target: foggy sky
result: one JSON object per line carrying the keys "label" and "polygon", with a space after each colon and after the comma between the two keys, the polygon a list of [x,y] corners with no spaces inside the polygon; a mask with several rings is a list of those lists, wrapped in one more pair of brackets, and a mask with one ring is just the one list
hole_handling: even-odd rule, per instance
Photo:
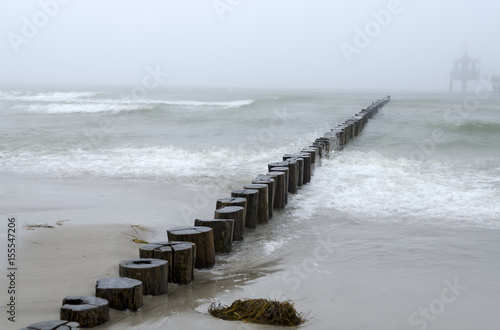
{"label": "foggy sky", "polygon": [[162,82],[162,86],[198,86],[306,88],[446,90],[453,59],[462,55],[466,42],[470,55],[481,59],[481,70],[483,74],[495,69],[500,74],[500,3],[490,0],[398,0],[367,0],[347,1],[325,0],[153,0],[46,0],[34,1],[0,0],[0,84],[137,84],[145,74],[148,66],[169,74]]}

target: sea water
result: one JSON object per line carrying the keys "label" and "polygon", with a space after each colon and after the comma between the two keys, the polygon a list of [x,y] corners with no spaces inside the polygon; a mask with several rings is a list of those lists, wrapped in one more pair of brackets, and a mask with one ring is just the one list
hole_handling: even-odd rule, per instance
{"label": "sea water", "polygon": [[[42,182],[54,182],[71,187],[80,184],[113,184],[155,190],[187,186],[199,192],[198,201],[187,196],[175,214],[180,224],[186,225],[207,208],[199,201],[226,195],[266,171],[267,163],[280,160],[283,154],[296,152],[376,100],[391,94],[392,99],[368,124],[362,133],[342,151],[332,153],[315,172],[311,183],[292,196],[285,210],[277,212],[269,224],[249,232],[244,242],[236,246],[232,255],[219,257],[217,268],[204,272],[208,285],[215,285],[214,296],[227,303],[244,295],[294,300],[299,308],[310,313],[306,327],[321,329],[495,329],[500,320],[495,309],[500,301],[500,236],[500,96],[483,90],[467,95],[442,93],[313,91],[309,90],[159,89],[138,97],[128,88],[89,88],[34,87],[30,88],[3,88],[0,92],[0,175],[9,183],[0,192],[4,202],[0,204],[0,213],[6,215],[22,212],[8,202]],[[201,298],[196,314],[205,314],[208,301]],[[37,196],[36,204],[43,204],[43,197]],[[150,222],[151,226],[162,227],[158,222]],[[177,315],[181,324],[189,322]]]}

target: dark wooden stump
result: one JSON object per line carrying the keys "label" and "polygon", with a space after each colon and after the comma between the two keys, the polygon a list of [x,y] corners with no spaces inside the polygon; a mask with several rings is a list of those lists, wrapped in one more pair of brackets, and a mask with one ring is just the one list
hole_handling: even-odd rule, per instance
{"label": "dark wooden stump", "polygon": [[167,293],[168,289],[168,261],[157,259],[134,259],[120,262],[119,267],[119,276],[135,279],[143,282],[143,295],[161,295]]}
{"label": "dark wooden stump", "polygon": [[234,219],[196,219],[194,225],[197,226],[203,226],[212,228],[213,232],[214,246],[216,253],[230,253],[232,249],[233,234],[234,228]]}
{"label": "dark wooden stump", "polygon": [[334,129],[332,129],[332,132],[335,136],[335,142],[334,146],[335,150],[339,151],[342,150],[345,144],[345,136],[344,129],[338,127]]}
{"label": "dark wooden stump", "polygon": [[355,134],[353,134],[357,137],[360,134],[361,130],[361,118],[354,116],[352,119],[352,120],[354,123]]}
{"label": "dark wooden stump", "polygon": [[219,209],[228,206],[239,206],[244,207],[246,213],[247,202],[245,197],[227,197],[225,198],[221,198],[216,201],[216,209]]}
{"label": "dark wooden stump", "polygon": [[321,137],[316,139],[316,142],[321,143],[323,144],[325,155],[327,158],[330,153],[331,141],[331,139],[326,137],[325,137]]}
{"label": "dark wooden stump", "polygon": [[276,192],[276,183],[273,177],[262,174],[259,174],[256,179],[252,180],[253,185],[254,184],[267,184],[268,186],[268,210],[269,218],[273,218],[273,208],[274,200]]}
{"label": "dark wooden stump", "polygon": [[307,153],[297,153],[295,154],[286,154],[284,157],[300,158],[303,159],[303,167],[302,180],[302,184],[306,184],[310,182],[311,176],[311,154]]}
{"label": "dark wooden stump", "polygon": [[173,241],[171,242],[158,242],[142,245],[139,249],[139,254],[140,258],[149,258],[160,259],[168,261],[168,281],[177,284],[190,284],[194,276],[195,260],[196,252],[196,248],[195,244],[190,242]]}
{"label": "dark wooden stump", "polygon": [[141,281],[134,279],[122,277],[112,277],[108,278],[99,279],[96,284],[96,297],[102,298],[107,300],[110,308],[118,310],[126,310],[135,311],[141,308],[143,304],[143,290]]}
{"label": "dark wooden stump", "polygon": [[317,149],[310,148],[306,148],[301,151],[301,153],[309,153],[311,156],[311,176],[313,176],[314,170],[318,166],[318,158],[319,160]]}
{"label": "dark wooden stump", "polygon": [[68,296],[63,299],[62,306],[60,310],[60,319],[79,323],[81,327],[86,328],[94,327],[107,322],[109,318],[108,300],[91,296],[86,296],[74,295],[72,296]]}
{"label": "dark wooden stump", "polygon": [[323,160],[322,151],[323,153],[322,148],[323,150],[322,146],[317,146],[313,145],[306,149],[315,149],[317,154],[317,159],[316,157],[317,165],[318,166],[322,166],[322,158]]}
{"label": "dark wooden stump", "polygon": [[344,122],[348,129],[348,136],[349,140],[353,140],[355,136],[354,133],[354,123],[350,120],[348,120]]}
{"label": "dark wooden stump", "polygon": [[350,135],[349,127],[348,125],[343,123],[338,126],[337,129],[340,129],[343,133],[343,147],[344,147],[349,143]]}
{"label": "dark wooden stump", "polygon": [[25,328],[20,329],[22,330],[68,330],[80,328],[80,325],[76,322],[70,322],[63,320],[55,320],[53,321],[49,321],[39,322],[32,324]]}
{"label": "dark wooden stump", "polygon": [[214,215],[214,219],[233,219],[234,221],[233,237],[233,241],[243,241],[243,235],[245,224],[245,218],[246,216],[244,207],[238,206],[228,206],[220,209],[215,210]]}
{"label": "dark wooden stump", "polygon": [[194,243],[196,246],[196,256],[195,267],[200,269],[213,267],[215,264],[215,249],[212,229],[208,227],[178,227],[167,230],[168,239],[171,241],[186,241]]}
{"label": "dark wooden stump", "polygon": [[309,146],[309,147],[302,150],[306,152],[308,151],[306,150],[314,150],[315,152],[315,167],[323,166],[322,165],[322,157],[320,156],[321,154],[321,146]]}
{"label": "dark wooden stump", "polygon": [[244,186],[244,189],[258,190],[258,200],[257,221],[260,224],[264,224],[269,222],[268,201],[268,184],[248,184]]}
{"label": "dark wooden stump", "polygon": [[284,172],[285,174],[285,190],[284,192],[285,206],[288,202],[288,191],[289,173],[289,168],[287,167],[273,167],[269,170],[270,172],[268,173],[277,172]]}
{"label": "dark wooden stump", "polygon": [[296,161],[298,166],[297,181],[297,188],[301,187],[304,183],[304,158],[301,157],[295,154],[286,154],[283,156],[283,160],[286,161],[292,159]]}
{"label": "dark wooden stump", "polygon": [[352,139],[352,127],[349,123],[345,122],[342,124],[345,129],[344,131],[345,131],[346,144],[348,144]]}
{"label": "dark wooden stump", "polygon": [[308,147],[312,148],[316,148],[318,151],[318,155],[320,159],[324,158],[324,148],[322,144],[315,142],[310,146]]}
{"label": "dark wooden stump", "polygon": [[246,198],[247,202],[246,214],[245,221],[245,227],[250,228],[256,228],[257,224],[258,212],[258,190],[252,189],[245,189],[241,190],[234,190],[230,193],[232,197],[242,197]]}
{"label": "dark wooden stump", "polygon": [[280,172],[274,171],[268,173],[267,176],[274,178],[276,187],[276,191],[274,200],[273,205],[274,208],[283,209],[285,208],[286,200],[286,183],[285,185],[286,177],[286,173],[284,172]]}
{"label": "dark wooden stump", "polygon": [[348,125],[349,129],[349,137],[351,140],[355,138],[355,125],[353,120],[347,120],[345,123]]}
{"label": "dark wooden stump", "polygon": [[299,166],[297,160],[293,158],[289,158],[280,162],[274,162],[268,164],[269,171],[272,171],[272,168],[277,167],[286,167],[289,169],[288,174],[288,183],[287,187],[289,193],[294,194],[298,193]]}

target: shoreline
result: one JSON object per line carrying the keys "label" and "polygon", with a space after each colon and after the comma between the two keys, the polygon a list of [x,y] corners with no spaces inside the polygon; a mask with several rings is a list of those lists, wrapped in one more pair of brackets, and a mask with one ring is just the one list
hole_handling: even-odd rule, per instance
{"label": "shoreline", "polygon": [[[310,313],[303,329],[357,329],[361,328],[420,329],[408,322],[412,313],[416,313],[414,323],[427,321],[429,328],[467,329],[479,324],[481,329],[489,329],[500,321],[493,309],[500,296],[500,287],[495,285],[500,271],[497,253],[500,249],[500,231],[480,228],[454,228],[402,223],[378,223],[365,219],[350,218],[349,214],[336,214],[333,222],[321,214],[309,217],[305,227],[304,218],[292,217],[293,207],[278,212],[270,223],[246,232],[245,241],[234,245],[233,254],[217,256],[217,264],[213,269],[196,271],[193,284],[184,286],[169,284],[169,294],[161,296],[144,298],[144,306],[139,312],[131,313],[110,310],[110,321],[98,328],[115,330],[126,327],[135,329],[186,328],[198,327],[224,329],[275,329],[275,327],[218,320],[207,313],[211,301],[226,304],[240,298],[274,298],[293,301],[299,312]],[[118,263],[122,260],[137,258],[139,245],[122,232],[134,234],[130,224],[140,225],[150,229],[142,237],[149,241],[166,240],[166,229],[180,225],[180,218],[167,215],[168,210],[177,210],[179,201],[191,200],[191,193],[178,191],[173,186],[143,185],[88,181],[63,181],[47,186],[48,179],[30,179],[17,186],[19,194],[13,194],[18,205],[37,192],[64,186],[62,201],[56,193],[50,210],[40,210],[36,204],[49,201],[49,197],[29,201],[23,212],[18,212],[19,272],[18,317],[15,328],[46,320],[58,319],[62,298],[74,294],[94,295],[94,284],[101,277],[118,276]],[[418,314],[421,306],[427,306],[438,299],[447,279],[452,284],[456,277],[459,284],[467,287],[461,296],[432,322]],[[46,219],[51,226],[62,217],[72,219],[53,229],[37,228],[32,232],[22,227],[22,219]],[[214,210],[211,204],[203,212],[207,216]],[[68,206],[67,200],[84,197]],[[315,189],[312,184],[302,189]],[[110,220],[122,219],[122,224]],[[0,283],[5,287],[6,277]],[[299,197],[295,204],[303,203]],[[141,193],[133,196],[132,191]]]}
{"label": "shoreline", "polygon": [[[500,268],[495,253],[500,247],[498,230],[433,228],[399,225],[347,222],[330,225],[330,234],[318,233],[316,241],[309,238],[312,233],[306,233],[297,241],[289,241],[259,261],[246,260],[239,263],[236,259],[246,256],[252,257],[262,252],[254,250],[267,226],[250,233],[246,242],[236,245],[235,256],[218,256],[218,266],[209,270],[197,270],[192,284],[183,286],[170,284],[168,294],[160,296],[145,296],[143,309],[135,313],[110,310],[110,321],[98,329],[160,329],[167,325],[175,329],[202,326],[206,328],[233,329],[272,329],[276,327],[218,320],[207,313],[207,308],[213,302],[228,304],[237,299],[248,298],[273,298],[293,301],[298,311],[308,314],[307,321],[302,327],[308,329],[356,329],[361,328],[420,329],[409,322],[412,313],[418,313],[412,318],[416,323],[425,321],[418,308],[436,304],[448,283],[455,284],[461,291],[454,297],[450,290],[445,294],[454,303],[444,304],[446,311],[435,315],[438,322],[427,322],[430,328],[468,329],[474,324],[489,330],[500,319],[494,311],[495,302],[500,298],[500,287],[495,286]],[[118,261],[137,257],[139,245],[121,233],[128,225],[63,226],[53,229],[40,228],[22,236],[18,279],[19,295],[18,325],[25,326],[40,321],[58,319],[62,298],[71,294],[94,295],[94,284],[100,278],[118,275]],[[280,227],[286,220],[282,217],[272,227]],[[298,228],[302,225],[297,221],[292,225]],[[309,242],[302,245],[297,242]]]}

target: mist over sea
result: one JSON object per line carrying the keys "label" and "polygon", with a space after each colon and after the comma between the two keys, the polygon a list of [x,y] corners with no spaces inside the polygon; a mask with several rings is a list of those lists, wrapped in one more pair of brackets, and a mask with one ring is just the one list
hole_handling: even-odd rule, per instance
{"label": "mist over sea", "polygon": [[[496,311],[500,298],[500,239],[500,96],[492,94],[462,94],[394,92],[390,101],[368,124],[361,135],[341,151],[332,155],[315,172],[311,183],[292,196],[286,210],[278,212],[269,224],[249,233],[244,242],[236,246],[233,255],[220,257],[217,268],[207,271],[217,298],[231,300],[243,296],[272,296],[295,300],[300,309],[310,311],[312,319],[304,326],[319,329],[494,329],[500,320]],[[97,192],[100,184],[114,184],[128,191],[136,187],[142,191],[187,187],[193,191],[202,191],[208,187],[218,190],[213,195],[227,195],[267,170],[267,163],[280,160],[283,154],[296,152],[386,94],[371,92],[203,89],[157,89],[137,98],[128,88],[87,88],[0,89],[0,176],[5,181],[0,190],[0,214],[16,214],[35,222],[30,204],[42,205],[45,197],[32,192],[51,182],[70,191],[82,184],[92,185]],[[188,197],[183,205],[189,207],[191,218],[185,219],[182,212],[164,215],[186,226],[197,217],[211,217],[207,206],[199,207]],[[202,298],[193,313],[203,312],[208,302]],[[165,229],[157,220],[148,224],[163,233]],[[141,210],[143,224],[147,224],[148,215]],[[121,222],[118,218],[108,218],[109,222]],[[20,204],[23,194],[30,197]],[[137,195],[137,203],[144,201]]]}

